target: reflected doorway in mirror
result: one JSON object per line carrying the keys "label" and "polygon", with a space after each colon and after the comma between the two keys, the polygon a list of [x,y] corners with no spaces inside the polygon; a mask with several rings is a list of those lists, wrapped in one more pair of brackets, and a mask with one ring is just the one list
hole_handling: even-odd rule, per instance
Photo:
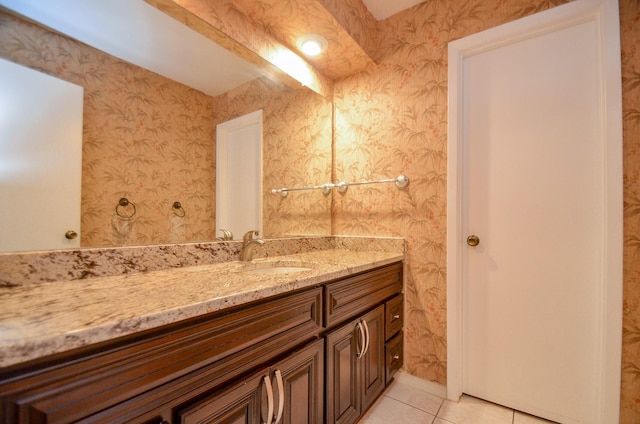
{"label": "reflected doorway in mirror", "polygon": [[[58,249],[79,247],[82,156],[83,104],[84,88],[79,86],[7,60],[0,58],[0,197],[4,203],[0,213],[0,252]],[[75,233],[75,237],[67,237],[71,233]]]}
{"label": "reflected doorway in mirror", "polygon": [[262,235],[262,155],[263,133],[263,111],[259,110],[217,125],[216,155],[216,235],[223,229],[229,230],[233,234],[243,234],[250,229],[257,229]]}

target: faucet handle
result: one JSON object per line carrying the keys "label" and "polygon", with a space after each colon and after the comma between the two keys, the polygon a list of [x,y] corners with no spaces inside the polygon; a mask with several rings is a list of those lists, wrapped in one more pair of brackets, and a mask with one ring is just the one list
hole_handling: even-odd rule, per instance
{"label": "faucet handle", "polygon": [[219,229],[219,231],[223,234],[222,237],[218,237],[216,240],[226,241],[230,241],[233,240],[233,235],[231,232],[231,231],[224,229]]}
{"label": "faucet handle", "polygon": [[247,232],[246,232],[243,237],[243,241],[245,242],[253,240],[253,237],[256,236],[256,238],[259,234],[259,231],[257,230],[251,230]]}

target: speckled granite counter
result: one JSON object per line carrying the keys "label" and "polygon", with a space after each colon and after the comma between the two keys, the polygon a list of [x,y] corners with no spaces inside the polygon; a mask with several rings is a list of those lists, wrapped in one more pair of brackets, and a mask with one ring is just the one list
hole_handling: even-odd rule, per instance
{"label": "speckled granite counter", "polygon": [[300,265],[311,269],[292,273],[269,275],[247,271],[256,266],[238,262],[228,262],[89,279],[79,281],[64,281],[0,289],[0,368],[52,354],[138,332],[237,305],[298,289],[311,286],[359,272],[403,260],[404,254],[397,252],[361,251],[330,249],[259,259],[253,263],[280,262],[284,265]]}

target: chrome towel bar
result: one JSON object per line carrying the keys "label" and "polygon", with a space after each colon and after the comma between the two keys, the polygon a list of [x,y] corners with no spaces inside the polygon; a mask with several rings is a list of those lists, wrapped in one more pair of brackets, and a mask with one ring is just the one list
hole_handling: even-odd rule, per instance
{"label": "chrome towel bar", "polygon": [[402,174],[397,177],[392,179],[385,179],[368,181],[354,182],[349,183],[342,181],[335,183],[325,183],[325,184],[307,187],[291,188],[284,187],[280,189],[272,189],[271,194],[280,194],[281,197],[285,198],[291,190],[292,191],[313,190],[318,189],[322,190],[323,194],[326,195],[330,194],[332,188],[336,187],[339,193],[343,193],[347,192],[349,186],[354,185],[376,184],[385,183],[395,183],[396,187],[401,190],[407,187],[410,181],[408,177]]}

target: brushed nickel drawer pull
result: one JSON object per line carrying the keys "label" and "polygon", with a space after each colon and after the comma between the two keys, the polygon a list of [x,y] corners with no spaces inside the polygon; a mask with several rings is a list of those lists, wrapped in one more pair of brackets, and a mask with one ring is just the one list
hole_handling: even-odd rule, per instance
{"label": "brushed nickel drawer pull", "polygon": [[271,424],[274,411],[274,407],[273,392],[272,383],[269,375],[266,375],[263,380],[267,391],[268,407],[267,417],[267,421],[262,424]]}
{"label": "brushed nickel drawer pull", "polygon": [[360,336],[360,348],[358,353],[357,354],[357,358],[359,359],[364,355],[365,351],[366,337],[362,322],[357,322],[356,327]]}
{"label": "brushed nickel drawer pull", "polygon": [[363,320],[364,327],[366,336],[366,341],[365,348],[363,354],[364,355],[367,353],[370,345],[370,335],[367,322],[365,321],[367,320]]}
{"label": "brushed nickel drawer pull", "polygon": [[281,372],[278,368],[275,372],[278,388],[279,398],[278,414],[275,418],[275,424],[279,424],[282,418],[283,414],[285,397],[283,381]]}

